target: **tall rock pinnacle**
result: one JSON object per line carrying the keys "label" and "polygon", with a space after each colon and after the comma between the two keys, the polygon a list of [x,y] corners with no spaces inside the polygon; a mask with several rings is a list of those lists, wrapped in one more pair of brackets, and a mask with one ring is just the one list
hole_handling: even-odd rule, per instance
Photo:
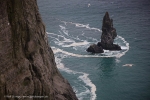
{"label": "tall rock pinnacle", "polygon": [[104,17],[103,18],[103,24],[102,29],[104,32],[106,27],[108,30],[111,26],[111,20],[109,16],[108,12],[106,12]]}
{"label": "tall rock pinnacle", "polygon": [[106,12],[104,17],[103,18],[102,31],[101,40],[101,44],[103,48],[103,49],[110,50],[121,50],[120,46],[119,46],[115,44],[113,44],[114,40],[115,39],[117,35],[116,30],[113,26],[113,19],[110,19],[108,12]]}
{"label": "tall rock pinnacle", "polygon": [[119,45],[115,44],[113,44],[114,40],[115,39],[117,35],[116,30],[113,26],[113,19],[110,19],[109,14],[110,13],[106,12],[103,18],[102,30],[101,41],[102,42],[98,42],[96,46],[95,44],[90,46],[87,50],[87,52],[98,53],[103,53],[103,49],[108,50],[121,50],[121,47]]}

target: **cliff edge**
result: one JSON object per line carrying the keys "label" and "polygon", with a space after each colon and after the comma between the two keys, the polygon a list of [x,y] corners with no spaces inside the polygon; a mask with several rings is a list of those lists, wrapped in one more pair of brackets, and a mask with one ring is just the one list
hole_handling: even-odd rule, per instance
{"label": "cliff edge", "polygon": [[49,47],[47,39],[47,35],[45,31],[45,27],[40,16],[38,9],[36,0],[1,0],[0,3],[0,100],[19,100],[19,97],[25,100],[35,100],[40,98],[40,100],[78,100],[72,88],[66,79],[64,79],[58,70],[55,61],[53,52],[51,48]]}

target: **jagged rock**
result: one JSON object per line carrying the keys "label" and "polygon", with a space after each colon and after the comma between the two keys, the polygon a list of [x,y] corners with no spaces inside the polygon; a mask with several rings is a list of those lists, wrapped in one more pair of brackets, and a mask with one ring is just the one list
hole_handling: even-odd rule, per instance
{"label": "jagged rock", "polygon": [[108,50],[121,50],[120,46],[116,44],[111,45],[107,44],[103,45],[100,41],[99,43],[98,41],[97,46],[101,46],[103,49]]}
{"label": "jagged rock", "polygon": [[[12,96],[28,96],[28,97],[24,98],[23,100],[59,100],[77,100],[77,98],[72,88],[66,79],[63,78],[63,77],[58,70],[55,62],[54,55],[52,50],[49,46],[47,40],[47,35],[45,31],[45,27],[40,16],[36,0],[1,0],[0,3],[0,100],[19,100],[19,98],[15,98]],[[34,98],[34,97],[35,96],[40,96],[43,98]],[[29,96],[33,97],[29,98]],[[11,96],[12,98],[8,97]]]}
{"label": "jagged rock", "polygon": [[121,50],[121,47],[119,45],[115,44],[113,44],[114,40],[115,39],[117,35],[116,30],[113,26],[113,19],[110,19],[108,12],[106,12],[104,17],[103,18],[102,33],[101,38],[101,42],[98,42],[96,46],[96,44],[90,46],[87,50],[87,52],[98,53],[104,53],[99,51],[103,51],[103,49],[108,50]]}
{"label": "jagged rock", "polygon": [[98,46],[95,44],[91,45],[90,46],[86,51],[88,52],[97,53],[103,53],[104,52],[102,47],[100,46]]}
{"label": "jagged rock", "polygon": [[103,20],[102,30],[101,41],[101,45],[103,49],[110,50],[121,50],[121,47],[119,45],[113,44],[114,40],[115,39],[117,35],[116,30],[113,26],[113,19],[110,19],[108,12],[106,12],[104,17]]}

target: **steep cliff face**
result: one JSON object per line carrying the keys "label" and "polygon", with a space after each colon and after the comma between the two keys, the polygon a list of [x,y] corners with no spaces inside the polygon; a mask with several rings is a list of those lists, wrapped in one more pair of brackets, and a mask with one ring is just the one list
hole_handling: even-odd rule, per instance
{"label": "steep cliff face", "polygon": [[[16,100],[20,99],[16,96],[18,96],[22,97],[27,96],[23,98],[27,100],[29,99],[32,100],[40,99],[35,96],[41,96],[41,99],[48,100],[77,100],[77,99],[73,90],[67,80],[63,78],[56,67],[56,65],[53,52],[49,46],[47,41],[47,37],[44,24],[42,22],[38,9],[37,5],[36,0],[1,0],[0,3],[0,100]],[[33,96],[30,99],[29,96]]]}

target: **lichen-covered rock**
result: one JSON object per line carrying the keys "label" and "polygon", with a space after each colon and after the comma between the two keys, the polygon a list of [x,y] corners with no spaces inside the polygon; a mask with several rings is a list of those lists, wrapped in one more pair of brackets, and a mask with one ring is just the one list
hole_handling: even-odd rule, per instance
{"label": "lichen-covered rock", "polygon": [[26,97],[26,99],[24,100],[35,100],[37,99],[33,97],[35,96],[41,96],[43,100],[77,100],[77,98],[72,88],[66,79],[64,79],[58,70],[55,62],[54,55],[52,50],[49,46],[47,40],[47,35],[45,31],[45,27],[40,16],[37,5],[36,0],[1,0],[0,3],[0,100],[17,100],[19,99],[14,97],[17,96],[33,96],[32,98]]}

